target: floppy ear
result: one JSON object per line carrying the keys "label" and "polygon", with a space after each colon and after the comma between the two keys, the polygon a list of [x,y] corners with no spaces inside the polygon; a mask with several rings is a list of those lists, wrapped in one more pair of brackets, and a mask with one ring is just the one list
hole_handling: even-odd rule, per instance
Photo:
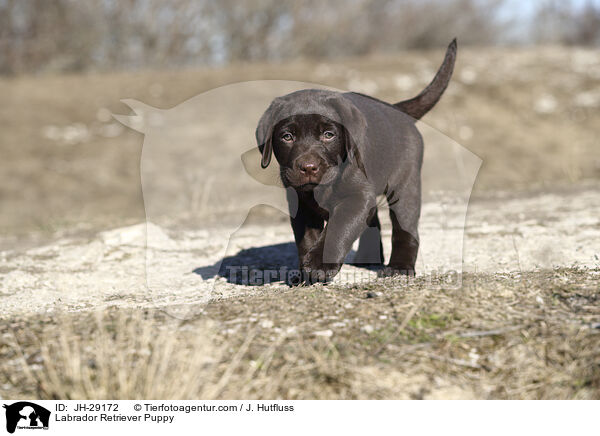
{"label": "floppy ear", "polygon": [[258,124],[256,131],[256,138],[259,149],[262,155],[261,166],[264,170],[270,164],[272,153],[272,137],[275,121],[275,117],[281,107],[281,103],[276,98],[262,116]]}
{"label": "floppy ear", "polygon": [[272,141],[271,134],[262,145],[261,143],[258,147],[262,155],[261,162],[261,166],[263,169],[267,168],[270,163],[272,155]]}
{"label": "floppy ear", "polygon": [[361,171],[366,175],[366,171],[364,166],[359,148],[355,140],[347,128],[343,127],[344,141],[344,147],[346,155],[346,162],[354,162]]}
{"label": "floppy ear", "polygon": [[344,142],[345,150],[347,157],[351,159],[355,155],[358,150],[357,144],[356,143],[349,131],[349,130],[344,127]]}

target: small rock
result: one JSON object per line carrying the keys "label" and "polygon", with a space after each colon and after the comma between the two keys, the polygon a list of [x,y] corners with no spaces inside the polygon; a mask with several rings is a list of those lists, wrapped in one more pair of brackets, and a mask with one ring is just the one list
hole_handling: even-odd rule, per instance
{"label": "small rock", "polygon": [[263,320],[260,324],[261,327],[267,329],[272,328],[274,324],[273,321],[266,319],[268,320]]}
{"label": "small rock", "polygon": [[330,337],[333,335],[333,331],[329,329],[327,330],[320,331],[316,331],[313,333],[315,336],[324,337]]}
{"label": "small rock", "polygon": [[366,293],[366,297],[367,299],[372,298],[376,298],[377,296],[378,295],[374,292],[370,291]]}
{"label": "small rock", "polygon": [[361,330],[369,334],[370,334],[374,331],[374,327],[370,325],[366,325],[362,327]]}

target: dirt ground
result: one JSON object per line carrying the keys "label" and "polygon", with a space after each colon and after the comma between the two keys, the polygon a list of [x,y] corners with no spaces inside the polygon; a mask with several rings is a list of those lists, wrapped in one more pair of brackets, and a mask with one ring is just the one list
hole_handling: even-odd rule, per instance
{"label": "dirt ground", "polygon": [[[158,108],[169,108],[216,86],[244,80],[269,79],[298,80],[365,92],[392,102],[414,95],[429,81],[442,58],[442,52],[410,52],[401,56],[346,60],[338,63],[299,62],[285,65],[236,65],[223,70],[181,71],[0,78],[0,92],[8,103],[0,107],[0,196],[3,205],[0,226],[0,397],[83,398],[399,398],[411,399],[472,398],[600,398],[600,314],[598,281],[600,272],[600,165],[599,142],[600,53],[584,49],[541,48],[524,50],[498,49],[460,50],[455,77],[445,96],[424,122],[478,155],[483,162],[474,186],[462,235],[440,224],[440,209],[448,221],[461,214],[432,197],[425,202],[421,230],[420,274],[414,280],[378,279],[373,272],[345,265],[334,284],[291,288],[280,281],[248,283],[240,276],[219,275],[219,267],[244,265],[254,269],[295,268],[295,250],[285,214],[257,209],[231,239],[227,229],[218,226],[233,212],[209,210],[206,228],[179,225],[175,230],[146,223],[139,173],[143,136],[115,122],[110,113],[129,113],[119,99],[136,98]],[[463,256],[459,271],[436,273],[448,260],[446,246]],[[390,228],[382,213],[385,252],[389,254]],[[161,245],[145,247],[150,233]],[[238,149],[245,152],[253,138]]]}

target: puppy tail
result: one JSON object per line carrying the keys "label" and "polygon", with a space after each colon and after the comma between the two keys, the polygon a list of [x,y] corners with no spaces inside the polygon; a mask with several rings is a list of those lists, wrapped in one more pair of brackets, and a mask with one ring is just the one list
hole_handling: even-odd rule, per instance
{"label": "puppy tail", "polygon": [[453,72],[457,50],[457,43],[455,37],[447,48],[444,60],[435,76],[429,85],[419,94],[416,97],[396,103],[394,106],[409,115],[415,119],[419,119],[425,115],[428,111],[432,109],[439,100],[444,92],[449,82]]}

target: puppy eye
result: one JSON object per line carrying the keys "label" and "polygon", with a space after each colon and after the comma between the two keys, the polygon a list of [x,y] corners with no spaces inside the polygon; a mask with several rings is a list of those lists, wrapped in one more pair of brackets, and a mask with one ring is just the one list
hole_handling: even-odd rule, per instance
{"label": "puppy eye", "polygon": [[335,133],[331,131],[325,131],[323,134],[323,136],[324,138],[329,140],[334,138],[335,137]]}
{"label": "puppy eye", "polygon": [[285,142],[289,142],[293,141],[293,137],[292,134],[288,133],[284,133],[281,137],[281,139],[285,141]]}

